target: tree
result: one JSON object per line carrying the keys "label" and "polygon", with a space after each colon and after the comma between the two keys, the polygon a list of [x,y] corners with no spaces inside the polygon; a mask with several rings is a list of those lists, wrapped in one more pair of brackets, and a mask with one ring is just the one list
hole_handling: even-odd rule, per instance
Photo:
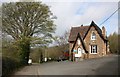
{"label": "tree", "polygon": [[38,62],[36,63],[41,62],[39,63],[43,62],[43,54],[44,56],[43,51],[46,50],[42,47],[43,48],[39,47],[37,48],[32,48],[31,50],[30,57],[30,59],[31,57],[33,62]]}
{"label": "tree", "polygon": [[48,6],[44,4],[43,4],[40,2],[17,2],[15,3],[3,3],[2,12],[2,28],[3,32],[8,34],[8,35],[12,36],[12,37],[15,41],[15,42],[18,46],[20,50],[20,58],[22,62],[23,63],[27,64],[29,58],[30,48],[31,44],[37,45],[38,44],[42,45],[47,44],[53,42],[51,41],[52,35],[53,32],[54,34],[55,26],[53,23],[53,20],[51,18],[53,15],[50,10]]}
{"label": "tree", "polygon": [[2,47],[2,31],[1,27],[2,23],[2,14],[1,3],[0,6],[0,55],[1,57]]}
{"label": "tree", "polygon": [[118,34],[115,32],[108,37],[110,47],[110,51],[113,53],[118,53],[119,52],[118,49],[118,40],[119,42],[118,38]]}
{"label": "tree", "polygon": [[58,46],[65,45],[68,43],[69,32],[68,31],[64,31],[66,32],[61,36],[56,36],[56,37],[55,41]]}
{"label": "tree", "polygon": [[69,31],[65,31],[65,33],[61,36],[56,36],[56,37],[55,41],[58,47],[57,46],[57,51],[61,52],[60,56],[61,55],[64,55],[65,51],[68,51],[68,47],[69,47],[68,43]]}

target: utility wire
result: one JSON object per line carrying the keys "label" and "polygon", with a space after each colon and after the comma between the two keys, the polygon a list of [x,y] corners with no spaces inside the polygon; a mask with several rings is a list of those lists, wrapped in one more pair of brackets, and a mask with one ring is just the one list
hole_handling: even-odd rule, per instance
{"label": "utility wire", "polygon": [[105,20],[100,24],[100,26],[113,16],[120,8],[120,7],[116,10],[114,11],[116,12],[114,12]]}

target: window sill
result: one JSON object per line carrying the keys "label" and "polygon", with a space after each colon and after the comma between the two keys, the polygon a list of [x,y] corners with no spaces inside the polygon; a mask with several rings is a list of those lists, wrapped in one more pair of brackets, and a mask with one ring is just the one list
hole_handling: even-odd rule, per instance
{"label": "window sill", "polygon": [[92,54],[98,54],[96,53],[89,53]]}
{"label": "window sill", "polygon": [[95,41],[97,39],[92,39],[90,40]]}

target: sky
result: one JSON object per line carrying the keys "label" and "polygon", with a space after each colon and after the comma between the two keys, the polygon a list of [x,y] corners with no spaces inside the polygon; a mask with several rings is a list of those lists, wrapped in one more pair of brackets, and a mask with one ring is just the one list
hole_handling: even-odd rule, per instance
{"label": "sky", "polygon": [[[42,2],[46,4],[51,7],[50,8],[51,12],[58,18],[53,20],[56,25],[56,28],[55,35],[59,36],[63,35],[65,31],[70,31],[71,27],[80,26],[83,24],[83,26],[86,25],[90,25],[90,24],[92,21],[93,20],[101,29],[103,25],[104,26],[105,26],[107,32],[107,36],[108,35],[114,32],[118,32],[118,12],[117,12],[108,20],[103,24],[101,25],[100,24],[110,16],[114,11],[118,9],[118,1],[120,0],[114,0],[114,2],[111,0],[103,0],[105,1],[97,0],[42,0]],[[1,2],[15,2],[20,0],[4,0]],[[41,0],[37,0],[35,1],[39,1]]]}

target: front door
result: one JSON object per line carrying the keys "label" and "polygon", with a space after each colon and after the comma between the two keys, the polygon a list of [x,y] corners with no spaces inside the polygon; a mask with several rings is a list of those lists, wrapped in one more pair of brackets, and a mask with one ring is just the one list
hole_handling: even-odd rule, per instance
{"label": "front door", "polygon": [[80,58],[82,55],[82,49],[80,48],[78,48],[78,54]]}

